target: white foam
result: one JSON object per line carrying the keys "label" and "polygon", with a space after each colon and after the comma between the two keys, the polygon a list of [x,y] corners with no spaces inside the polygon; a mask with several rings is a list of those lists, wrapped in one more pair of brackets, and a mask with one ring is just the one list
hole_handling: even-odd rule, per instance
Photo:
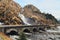
{"label": "white foam", "polygon": [[28,20],[24,15],[19,13],[19,16],[26,25],[31,25],[28,21]]}

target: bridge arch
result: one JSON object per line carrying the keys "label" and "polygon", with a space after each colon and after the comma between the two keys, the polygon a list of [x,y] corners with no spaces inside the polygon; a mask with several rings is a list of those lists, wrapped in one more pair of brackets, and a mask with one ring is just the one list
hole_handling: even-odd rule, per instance
{"label": "bridge arch", "polygon": [[45,31],[45,28],[38,28],[40,29],[38,30]]}
{"label": "bridge arch", "polygon": [[18,35],[18,31],[19,30],[15,29],[11,28],[13,29],[8,29],[6,32],[7,35]]}
{"label": "bridge arch", "polygon": [[34,29],[31,31],[36,32],[38,31],[37,28],[32,28]]}
{"label": "bridge arch", "polygon": [[30,33],[30,30],[26,28],[22,30],[24,31],[22,32]]}

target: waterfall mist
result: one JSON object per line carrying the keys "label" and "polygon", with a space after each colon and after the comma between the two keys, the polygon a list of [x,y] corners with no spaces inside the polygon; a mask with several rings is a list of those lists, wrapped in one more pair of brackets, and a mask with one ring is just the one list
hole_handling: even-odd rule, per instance
{"label": "waterfall mist", "polygon": [[36,24],[34,19],[32,18],[26,17],[22,14],[19,13],[19,17],[21,18],[25,25],[35,25]]}
{"label": "waterfall mist", "polygon": [[19,13],[19,17],[21,18],[25,25],[30,25],[32,24],[28,23],[28,21],[26,17],[22,14]]}

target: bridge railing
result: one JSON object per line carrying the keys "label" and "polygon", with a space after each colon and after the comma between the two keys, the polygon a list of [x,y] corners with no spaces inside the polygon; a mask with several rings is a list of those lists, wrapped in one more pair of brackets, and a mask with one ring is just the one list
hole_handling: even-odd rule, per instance
{"label": "bridge railing", "polygon": [[49,26],[47,25],[0,25],[0,27],[34,27],[45,26]]}
{"label": "bridge railing", "polygon": [[55,25],[0,25],[0,29],[1,28],[13,27],[15,28],[16,26],[16,28],[19,27],[19,28],[24,27],[55,27]]}

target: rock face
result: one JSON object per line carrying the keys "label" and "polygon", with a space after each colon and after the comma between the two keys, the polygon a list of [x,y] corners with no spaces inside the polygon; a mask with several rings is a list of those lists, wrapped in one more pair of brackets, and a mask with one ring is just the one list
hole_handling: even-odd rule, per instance
{"label": "rock face", "polygon": [[38,10],[35,6],[31,5],[28,5],[24,7],[24,9],[23,14],[27,17],[31,18],[35,20],[35,23],[40,24],[42,24],[42,22],[40,21],[44,20],[45,21],[46,20],[44,16],[42,16],[40,10],[39,12],[39,8]]}
{"label": "rock face", "polygon": [[[24,22],[26,23],[29,23],[29,24],[43,24],[43,25],[46,25],[47,24],[47,25],[56,24],[57,23],[57,20],[54,18],[55,17],[49,14],[41,13],[39,9],[32,5],[27,5],[27,6],[25,6],[22,10],[21,6],[17,3],[12,0],[0,0],[0,24],[1,22],[4,23],[4,25],[23,25]],[[19,13],[23,14],[23,18],[22,17],[19,17]],[[26,19],[24,20],[24,19]],[[21,15],[22,16],[22,15]],[[23,19],[23,20],[22,20]],[[31,21],[30,20],[31,20]],[[24,22],[23,22],[24,21]],[[26,21],[26,22],[25,21]]]}
{"label": "rock face", "polygon": [[6,25],[20,25],[22,22],[20,18],[19,16],[18,18],[18,13],[22,12],[21,11],[21,6],[12,0],[0,0],[0,22],[4,23]]}
{"label": "rock face", "polygon": [[[23,13],[27,17],[31,18],[35,20],[35,23],[37,23],[37,24],[43,24],[43,25],[52,25],[58,23],[56,22],[57,20],[54,19],[54,18],[52,18],[52,16],[51,17],[52,19],[49,18],[48,16],[50,15],[48,14],[48,16],[47,16],[47,14],[43,13],[40,12],[39,9],[32,5],[28,5],[23,8],[24,10],[23,10]],[[48,17],[48,20],[47,17]],[[54,20],[53,20],[54,19]]]}

